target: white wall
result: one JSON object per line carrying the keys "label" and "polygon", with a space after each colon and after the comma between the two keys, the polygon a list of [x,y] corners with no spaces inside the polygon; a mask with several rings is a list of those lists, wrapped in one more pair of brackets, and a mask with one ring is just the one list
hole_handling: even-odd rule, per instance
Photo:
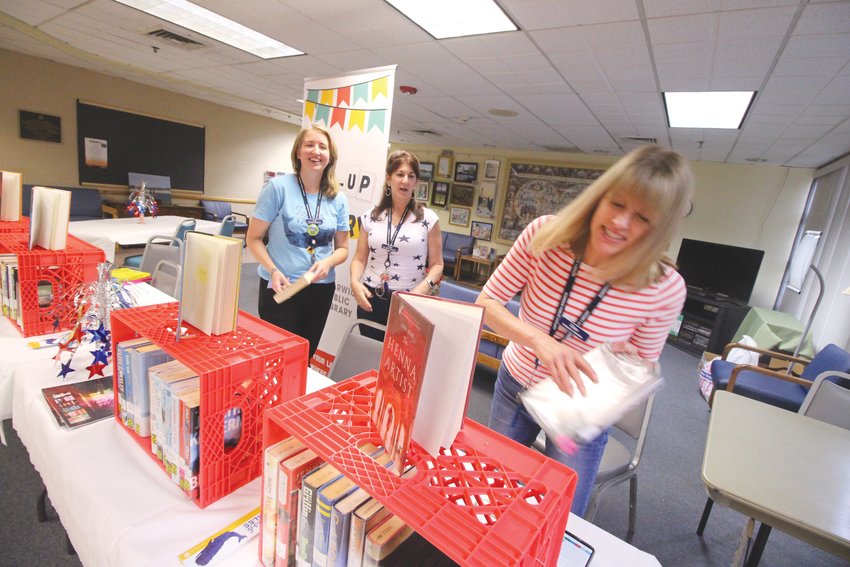
{"label": "white wall", "polygon": [[[681,233],[671,246],[670,255],[675,259],[682,237],[765,250],[765,255],[750,303],[772,309],[812,180],[814,170],[750,164],[742,165],[707,162],[692,162],[697,188],[693,213],[683,221]],[[504,197],[509,161],[540,163],[552,163],[569,166],[606,167],[617,159],[612,157],[548,152],[510,152],[480,149],[454,148],[454,161],[475,162],[479,163],[479,180],[486,159],[497,159],[501,161],[497,186],[497,203]],[[393,144],[393,149],[407,149],[415,153],[420,160],[435,162],[443,147]],[[448,223],[448,210],[436,208],[442,230],[454,232],[470,231]],[[509,247],[492,241],[489,245],[503,252]],[[473,214],[472,220],[494,222]],[[497,206],[496,217],[502,213]]]}
{"label": "white wall", "polygon": [[[261,189],[264,171],[291,171],[289,154],[297,126],[117,78],[0,49],[0,169],[23,172],[24,183],[78,185],[75,106],[77,98],[142,113],[206,126],[205,195],[216,197],[254,200]],[[739,165],[693,162],[698,186],[694,212],[683,224],[681,236],[765,250],[765,257],[751,302],[754,306],[773,307],[813,175],[812,170],[760,165]],[[455,161],[477,161],[481,172],[486,158],[502,161],[497,184],[497,202],[503,195],[507,177],[507,165],[510,160],[578,166],[607,166],[615,160],[611,157],[547,152],[520,152],[407,145],[421,160],[434,161],[442,149],[453,149]],[[55,144],[18,138],[18,109],[56,115],[62,119],[62,144]],[[443,230],[459,232],[463,229],[448,224],[447,211],[437,208]],[[251,203],[233,206],[238,212],[251,213]],[[670,252],[675,257],[680,241],[675,241]],[[507,246],[491,243],[502,252]],[[473,215],[473,220],[490,221]]]}
{"label": "white wall", "polygon": [[[291,171],[289,153],[298,127],[286,123],[118,78],[5,50],[0,50],[0,168],[23,173],[23,183],[79,186],[76,137],[76,100],[80,99],[138,113],[205,126],[205,196],[254,200],[262,187],[264,171]],[[19,138],[18,110],[27,110],[61,117],[62,140],[60,144]],[[253,205],[234,205],[234,210],[250,214]]]}

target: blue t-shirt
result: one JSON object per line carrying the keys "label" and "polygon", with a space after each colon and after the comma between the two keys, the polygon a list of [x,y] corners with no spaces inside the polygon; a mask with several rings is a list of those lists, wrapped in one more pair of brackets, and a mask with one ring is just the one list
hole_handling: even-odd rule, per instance
{"label": "blue t-shirt", "polygon": [[[291,282],[300,277],[313,265],[314,261],[307,249],[312,237],[307,235],[307,214],[296,174],[273,177],[263,188],[257,200],[253,216],[263,221],[271,223],[268,232],[267,251],[278,268]],[[316,236],[315,262],[331,255],[334,249],[334,237],[338,231],[349,231],[349,214],[347,197],[340,191],[334,199],[322,197],[319,215],[322,221]],[[317,194],[307,194],[310,213],[315,215],[318,198]],[[314,283],[329,283],[334,281],[334,272],[332,268],[325,278]],[[270,274],[261,264],[258,269],[258,274],[265,279],[270,279]]]}

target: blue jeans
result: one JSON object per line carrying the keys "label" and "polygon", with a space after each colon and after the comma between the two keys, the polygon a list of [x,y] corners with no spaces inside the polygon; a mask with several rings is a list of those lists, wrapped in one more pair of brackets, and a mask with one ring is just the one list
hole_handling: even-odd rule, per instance
{"label": "blue jeans", "polygon": [[[528,447],[533,443],[541,428],[528,413],[516,395],[525,389],[507,370],[503,363],[498,371],[489,420],[488,427],[497,432]],[[545,446],[545,455],[575,470],[578,475],[578,480],[570,511],[579,516],[584,515],[608,439],[608,429],[599,436],[589,443],[578,443],[579,451],[574,455],[569,455],[558,448],[556,444],[547,438]]]}

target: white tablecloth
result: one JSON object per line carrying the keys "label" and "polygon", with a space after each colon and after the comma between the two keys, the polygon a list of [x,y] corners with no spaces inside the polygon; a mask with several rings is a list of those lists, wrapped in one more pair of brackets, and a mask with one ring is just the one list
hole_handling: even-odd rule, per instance
{"label": "white tablecloth", "polygon": [[[69,222],[68,233],[100,248],[105,252],[106,258],[109,262],[114,262],[116,246],[144,245],[151,236],[171,236],[175,233],[178,226],[187,217],[173,216],[161,216],[154,218],[146,217],[143,223],[136,218],[103,219]],[[220,223],[206,220],[196,220],[196,231],[217,234],[220,229]]]}

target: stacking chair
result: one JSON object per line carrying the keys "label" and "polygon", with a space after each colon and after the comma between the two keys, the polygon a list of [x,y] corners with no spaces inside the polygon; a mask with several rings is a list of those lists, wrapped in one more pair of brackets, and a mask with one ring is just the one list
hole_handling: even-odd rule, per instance
{"label": "stacking chair", "polygon": [[[178,226],[174,233],[173,237],[182,242],[187,231],[194,230],[196,225],[196,219],[185,219]],[[145,270],[141,268],[144,254],[139,255],[129,256],[124,259],[123,264],[124,266],[143,271],[152,272],[149,270]],[[171,238],[169,237],[156,237],[159,238]],[[149,268],[155,267],[155,264]]]}
{"label": "stacking chair", "polygon": [[338,350],[335,358],[329,370],[328,377],[337,382],[344,380],[366,371],[379,368],[383,343],[355,332],[363,325],[382,331],[386,331],[386,326],[363,319],[357,319],[350,327],[344,336]]}
{"label": "stacking chair", "polygon": [[[199,203],[204,210],[202,217],[207,220],[220,221],[229,216],[234,216],[235,224],[234,228],[235,232],[243,232],[247,231],[248,225],[248,219],[247,215],[233,212],[231,203],[224,201],[201,200]],[[236,220],[236,217],[240,217],[241,220]]]}
{"label": "stacking chair", "polygon": [[[183,241],[177,237],[152,235],[148,240],[138,269],[152,274],[151,284],[168,294],[176,298],[172,284],[175,279],[179,283],[183,258]],[[153,285],[155,276],[160,285]],[[179,292],[179,285],[175,288]],[[168,262],[163,265],[163,261]]]}
{"label": "stacking chair", "polygon": [[[629,443],[630,447],[611,436],[606,445],[594,485],[584,517],[589,522],[593,521],[601,499],[610,488],[628,480],[630,484],[629,497],[629,525],[626,539],[630,541],[635,533],[637,496],[637,471],[646,441],[655,395],[654,393],[642,403],[634,407],[615,423],[614,427],[634,439],[634,443]],[[539,451],[544,452],[545,434],[541,431],[533,445]]]}
{"label": "stacking chair", "polygon": [[153,270],[150,285],[168,295],[176,299],[180,299],[182,269],[181,265],[167,259],[163,259],[158,262]]}
{"label": "stacking chair", "polygon": [[222,236],[227,236],[229,237],[233,236],[236,223],[236,217],[232,214],[228,215],[221,219],[221,226],[218,234]]}

